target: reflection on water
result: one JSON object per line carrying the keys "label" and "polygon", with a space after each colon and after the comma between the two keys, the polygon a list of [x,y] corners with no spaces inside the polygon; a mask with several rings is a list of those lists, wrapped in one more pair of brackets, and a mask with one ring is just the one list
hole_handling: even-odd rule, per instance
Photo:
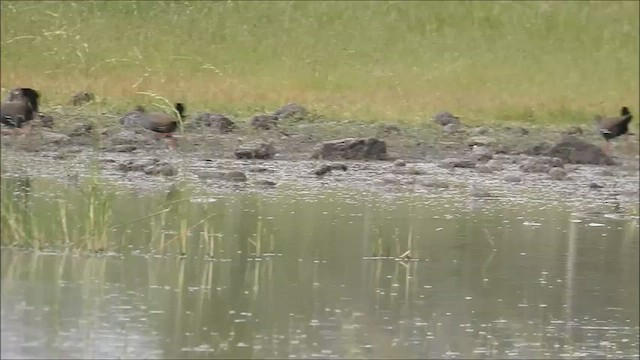
{"label": "reflection on water", "polygon": [[[157,196],[135,197],[123,191],[113,203],[114,227],[109,238],[119,255],[99,256],[21,252],[2,249],[2,350],[2,358],[69,357],[92,358],[307,358],[479,358],[638,357],[638,221],[597,215],[579,215],[559,206],[522,204],[491,200],[469,203],[464,199],[400,196],[384,198],[369,193],[284,193],[205,196],[183,203],[184,192],[174,188]],[[73,209],[82,196],[37,181],[29,186],[32,210],[54,215],[56,207],[48,204],[62,195]],[[187,256],[180,259],[178,241],[182,219],[188,219]],[[159,216],[133,221],[159,209],[170,209]],[[381,257],[407,254],[403,260]]]}

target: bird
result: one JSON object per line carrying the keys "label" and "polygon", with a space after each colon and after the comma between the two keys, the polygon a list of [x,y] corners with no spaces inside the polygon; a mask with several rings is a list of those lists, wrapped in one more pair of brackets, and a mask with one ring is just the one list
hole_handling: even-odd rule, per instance
{"label": "bird", "polygon": [[[599,131],[605,140],[605,146],[603,150],[607,155],[611,155],[610,144],[610,140],[611,140],[624,134],[628,134],[628,126],[633,117],[628,108],[629,107],[623,106],[620,110],[620,116],[612,117],[606,117],[596,116],[595,121]],[[629,138],[625,137],[625,141]]]}
{"label": "bird", "polygon": [[39,102],[40,94],[35,90],[31,88],[16,88],[11,90],[7,98],[2,103],[0,106],[0,119],[1,123],[12,128],[19,129],[18,131],[24,133],[30,131],[30,121],[39,116]]}
{"label": "bird", "polygon": [[[177,119],[172,115],[161,112],[152,112],[148,113],[142,108],[136,109],[142,113],[138,121],[145,129],[150,130],[156,133],[155,137],[156,139],[165,138],[170,140],[170,148],[176,149],[177,145],[177,142],[173,135],[178,125]],[[181,103],[176,103],[174,106],[182,121],[186,117],[184,113],[186,107]]]}

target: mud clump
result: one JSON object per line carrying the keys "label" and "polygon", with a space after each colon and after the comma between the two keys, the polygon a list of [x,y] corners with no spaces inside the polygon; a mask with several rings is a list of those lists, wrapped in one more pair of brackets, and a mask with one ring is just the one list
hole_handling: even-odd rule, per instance
{"label": "mud clump", "polygon": [[347,171],[347,167],[345,164],[339,163],[335,163],[333,164],[324,164],[315,169],[313,173],[318,176],[322,176],[329,173],[334,170],[338,170]]}
{"label": "mud clump", "polygon": [[137,150],[137,146],[132,144],[123,144],[119,145],[115,145],[107,148],[105,150],[109,152],[119,152],[123,153],[132,152],[136,150]]}
{"label": "mud clump", "polygon": [[487,162],[493,158],[494,153],[490,148],[483,146],[474,146],[474,147],[470,156],[471,159],[476,162],[483,162],[483,163]]}
{"label": "mud clump", "polygon": [[252,183],[256,186],[267,187],[272,187],[277,185],[278,184],[274,181],[268,180],[257,180]]}
{"label": "mud clump", "polygon": [[451,186],[449,182],[442,180],[430,180],[423,182],[422,186],[429,188],[442,189],[446,189],[450,187]]}
{"label": "mud clump", "polygon": [[439,167],[446,168],[475,168],[476,166],[476,162],[471,159],[461,158],[449,158],[441,161],[438,165]]}
{"label": "mud clump", "polygon": [[567,171],[564,169],[558,167],[554,167],[550,169],[549,169],[548,173],[551,179],[556,180],[562,180],[566,179],[567,175]]}
{"label": "mud clump", "polygon": [[61,145],[70,143],[70,139],[67,135],[51,131],[42,131],[40,134],[40,138],[43,144],[57,144]]}
{"label": "mud clump", "polygon": [[486,174],[494,172],[494,168],[486,165],[481,165],[476,168],[476,172]]}
{"label": "mud clump", "polygon": [[150,158],[146,159],[141,159],[129,160],[122,162],[117,165],[118,170],[125,172],[143,172],[148,175],[156,175],[173,176],[177,174],[177,169],[171,164],[161,160],[157,158]]}
{"label": "mud clump", "polygon": [[142,106],[137,106],[134,110],[128,113],[123,116],[119,119],[120,124],[126,127],[133,127],[140,126],[143,113],[146,111]]}
{"label": "mud clump", "polygon": [[401,159],[396,159],[393,164],[396,167],[405,167],[407,165],[405,161]]}
{"label": "mud clump", "polygon": [[263,130],[272,130],[277,128],[279,119],[277,116],[273,115],[265,114],[257,115],[253,116],[250,120],[250,124],[253,128]]}
{"label": "mud clump", "polygon": [[560,158],[552,157],[533,157],[526,160],[518,167],[521,171],[529,173],[548,173],[550,169],[555,167],[564,168],[564,163]]}
{"label": "mud clump", "polygon": [[202,113],[196,117],[194,122],[188,124],[188,128],[196,127],[198,125],[211,128],[217,131],[222,134],[230,133],[234,131],[237,127],[234,121],[233,121],[225,115],[212,113]]}
{"label": "mud clump", "polygon": [[522,182],[522,178],[518,175],[516,174],[508,174],[503,177],[504,181],[512,183],[517,183]]}
{"label": "mud clump", "polygon": [[75,106],[79,106],[88,103],[95,101],[95,96],[93,93],[89,92],[79,92],[72,96],[70,100],[69,101],[69,105]]}
{"label": "mud clump", "polygon": [[528,146],[524,149],[517,151],[516,152],[516,153],[521,154],[523,154],[531,156],[535,156],[547,154],[550,149],[551,149],[553,145],[549,142],[543,141],[544,142],[539,142],[533,145]]}
{"label": "mud clump", "polygon": [[287,120],[300,121],[306,119],[309,115],[309,111],[304,107],[300,105],[293,103],[289,103],[278,109],[274,111],[272,115],[274,116],[279,120]]}
{"label": "mud clump", "polygon": [[70,137],[75,137],[86,136],[91,135],[92,132],[94,127],[92,123],[76,123],[71,129],[68,133],[67,135]]}
{"label": "mud clump", "polygon": [[150,143],[150,139],[149,139],[141,133],[143,131],[140,129],[136,129],[136,131],[128,129],[116,133],[110,136],[109,139],[111,145],[133,145]]}
{"label": "mud clump", "polygon": [[561,138],[559,142],[555,144],[547,151],[546,155],[556,157],[562,159],[565,163],[578,164],[609,165],[614,165],[615,163],[612,158],[605,154],[601,148],[577,137],[573,135],[566,135]]}
{"label": "mud clump", "polygon": [[314,151],[311,157],[314,159],[337,159],[339,158],[353,160],[386,160],[388,157],[386,143],[382,140],[375,138],[349,138],[324,142]]}
{"label": "mud clump", "polygon": [[432,117],[432,121],[444,127],[450,124],[455,124],[453,125],[459,126],[461,123],[459,117],[453,115],[449,112],[445,111],[437,113]]}
{"label": "mud clump", "polygon": [[54,119],[51,115],[45,114],[40,113],[38,117],[38,121],[35,123],[44,128],[52,129],[54,125]]}
{"label": "mud clump", "polygon": [[222,178],[227,181],[238,182],[243,182],[247,181],[247,177],[245,173],[241,171],[235,170],[231,171],[230,171],[223,174]]}
{"label": "mud clump", "polygon": [[251,143],[239,146],[234,152],[235,157],[238,159],[273,159],[276,153],[276,149],[272,144],[268,143]]}
{"label": "mud clump", "polygon": [[496,144],[496,140],[492,138],[487,136],[475,136],[470,138],[466,141],[467,146],[472,147],[477,146],[486,147],[491,146]]}
{"label": "mud clump", "polygon": [[164,162],[159,162],[143,169],[143,172],[147,175],[154,175],[173,176],[177,175],[178,172],[174,165]]}

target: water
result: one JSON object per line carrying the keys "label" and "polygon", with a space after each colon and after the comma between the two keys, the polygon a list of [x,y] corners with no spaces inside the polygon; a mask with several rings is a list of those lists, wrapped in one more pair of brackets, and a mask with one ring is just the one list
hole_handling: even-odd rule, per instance
{"label": "water", "polygon": [[[67,204],[70,238],[83,235],[87,194],[58,183],[37,179],[24,184],[28,200],[38,234],[49,239],[40,253],[2,248],[1,357],[7,358],[346,358],[638,358],[639,317],[638,302],[638,221],[606,204],[586,212],[558,204],[517,202],[507,199],[470,200],[467,196],[430,196],[339,191],[272,190],[264,193],[203,193],[175,188],[146,195],[113,188],[107,253],[91,256],[72,250],[51,252],[61,240],[59,204]],[[180,249],[180,218],[187,219],[186,249]],[[206,222],[209,235],[216,233],[213,250],[203,236]],[[164,214],[144,217],[163,209],[171,202],[178,203]]]}

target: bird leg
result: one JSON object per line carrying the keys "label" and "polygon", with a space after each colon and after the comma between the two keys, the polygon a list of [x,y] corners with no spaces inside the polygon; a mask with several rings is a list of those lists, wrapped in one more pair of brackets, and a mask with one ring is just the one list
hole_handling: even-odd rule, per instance
{"label": "bird leg", "polygon": [[31,123],[29,122],[22,127],[20,128],[15,129],[17,130],[15,131],[21,135],[25,135],[29,133],[31,131],[32,127]]}
{"label": "bird leg", "polygon": [[165,138],[168,140],[169,146],[171,149],[176,150],[177,148],[177,139],[170,135]]}
{"label": "bird leg", "polygon": [[605,143],[603,147],[603,151],[607,156],[611,157],[611,152],[610,143],[609,141],[605,141]]}
{"label": "bird leg", "polygon": [[629,140],[630,136],[629,134],[625,134],[624,138],[625,146],[625,151],[629,153],[630,154],[634,153],[633,152],[632,148],[632,144]]}
{"label": "bird leg", "polygon": [[174,138],[172,133],[156,133],[155,132],[154,137],[156,140],[165,139],[171,149],[176,149],[177,147],[177,140]]}

